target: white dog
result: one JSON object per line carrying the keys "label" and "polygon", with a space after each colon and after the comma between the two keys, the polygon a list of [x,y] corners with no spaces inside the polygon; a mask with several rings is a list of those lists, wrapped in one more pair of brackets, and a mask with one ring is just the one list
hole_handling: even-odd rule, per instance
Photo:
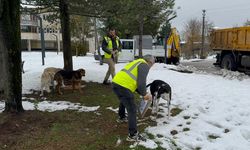
{"label": "white dog", "polygon": [[45,68],[42,74],[41,79],[41,95],[39,96],[43,96],[44,93],[43,92],[45,89],[49,94],[50,92],[50,86],[54,86],[54,75],[59,71],[63,69],[51,67],[47,67],[49,68]]}

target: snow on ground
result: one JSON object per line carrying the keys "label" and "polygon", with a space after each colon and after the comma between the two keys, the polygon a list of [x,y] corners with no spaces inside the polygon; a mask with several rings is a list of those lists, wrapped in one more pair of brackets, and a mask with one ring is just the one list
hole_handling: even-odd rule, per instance
{"label": "snow on ground", "polygon": [[[32,102],[24,100],[23,99],[22,103],[25,110],[35,110],[51,112],[62,110],[78,110],[78,112],[86,112],[95,111],[101,106],[97,106],[91,107],[81,106],[80,103],[73,103],[65,101],[48,101],[36,102]],[[0,111],[1,113],[4,109],[4,102],[2,101],[0,101]]]}
{"label": "snow on ground", "polygon": [[[165,117],[157,118],[157,126],[148,126],[145,131],[140,131],[149,133],[155,136],[155,138],[139,144],[152,149],[157,147],[157,144],[166,149],[174,149],[175,145],[183,150],[195,149],[210,150],[249,150],[250,148],[250,98],[249,92],[250,88],[250,79],[248,76],[238,79],[239,74],[232,72],[227,72],[227,76],[208,74],[203,72],[183,73],[169,69],[181,69],[175,66],[156,63],[151,69],[148,76],[148,84],[157,78],[165,81],[171,85],[173,93],[172,98],[172,108],[179,108],[184,110],[178,115],[167,120],[167,113],[166,102],[161,99],[160,113]],[[63,58],[62,53],[58,54],[46,52],[45,66],[41,66],[41,53],[33,52],[23,52],[22,57],[25,61],[24,68],[25,74],[23,74],[23,93],[29,93],[31,89],[40,90],[40,77],[45,67],[63,67]],[[99,65],[99,62],[95,61],[93,55],[89,55],[84,57],[73,57],[74,69],[83,68],[86,70],[86,76],[82,79],[87,81],[102,82],[108,65]],[[116,71],[121,70],[125,63],[120,63],[116,65]],[[178,133],[174,135],[170,133],[175,129]],[[4,107],[3,102],[0,102],[0,110]],[[109,110],[115,110],[115,108],[110,107]],[[45,108],[51,108],[51,105]],[[93,110],[98,109],[96,106]],[[230,75],[230,79],[226,77]],[[43,102],[47,105],[48,102]],[[70,106],[75,104],[70,104]]]}
{"label": "snow on ground", "polygon": [[[172,71],[167,71],[167,68],[164,68],[164,65],[157,64],[150,72],[149,79],[151,81],[158,78],[162,79],[170,84],[173,89],[173,99],[172,104],[184,110],[181,114],[168,120],[167,117],[163,118],[157,120],[158,124],[156,127],[148,127],[147,131],[155,135],[162,135],[158,139],[163,143],[161,144],[168,146],[169,144],[169,138],[174,141],[184,149],[194,149],[198,147],[209,150],[214,149],[223,149],[246,150],[250,148],[250,131],[249,127],[250,123],[250,113],[249,109],[250,99],[249,93],[250,85],[250,80],[247,79],[240,81],[236,79],[232,80],[229,80],[220,76],[201,74],[191,74],[179,73]],[[169,133],[173,130],[177,130],[179,134],[173,136]],[[215,140],[208,137],[213,135],[220,137]],[[183,128],[189,128],[191,131],[183,132]],[[164,109],[164,113],[167,114],[167,108],[161,107]],[[189,119],[184,119],[184,116],[189,116]],[[224,133],[226,129],[228,129],[229,133]],[[166,125],[164,122],[170,123]],[[190,121],[190,125],[186,124]]]}
{"label": "snow on ground", "polygon": [[[98,110],[100,106],[95,106],[91,107],[83,106],[79,103],[74,103],[66,101],[47,101],[46,98],[42,98],[45,100],[40,102],[34,99],[35,98],[30,98],[22,97],[22,104],[25,110],[35,110],[51,112],[63,110],[76,110],[79,112],[89,112]],[[4,108],[4,101],[0,101],[0,113],[3,112]]]}

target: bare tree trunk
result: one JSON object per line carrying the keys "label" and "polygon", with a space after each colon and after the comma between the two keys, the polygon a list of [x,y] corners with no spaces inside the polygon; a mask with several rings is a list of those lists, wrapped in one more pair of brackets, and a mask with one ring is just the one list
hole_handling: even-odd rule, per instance
{"label": "bare tree trunk", "polygon": [[21,62],[21,50],[20,44],[21,46],[20,27],[20,1],[18,0],[11,1],[7,0],[1,0],[0,5],[0,54],[0,58],[3,62],[2,66],[1,71],[5,73],[3,75],[5,78],[4,83],[4,89],[3,93],[5,101],[5,112],[10,112],[14,111],[16,112],[20,112],[24,111],[22,104],[22,85]]}
{"label": "bare tree trunk", "polygon": [[195,58],[194,48],[193,43],[193,39],[191,42],[191,47],[192,57],[190,58]]}
{"label": "bare tree trunk", "polygon": [[74,70],[73,69],[72,57],[71,44],[70,24],[70,21],[68,4],[67,0],[60,0],[60,13],[61,23],[62,33],[63,47],[64,65],[64,69],[70,71]]}
{"label": "bare tree trunk", "polygon": [[7,78],[7,67],[6,69],[7,65],[6,64],[8,60],[7,59],[7,51],[6,44],[3,42],[6,42],[2,39],[4,39],[3,34],[4,29],[3,24],[1,17],[0,18],[0,70],[1,68],[0,77],[0,100],[6,99],[5,92],[4,92],[6,88],[7,84],[6,80]]}
{"label": "bare tree trunk", "polygon": [[143,15],[140,15],[139,31],[139,56],[141,59],[143,55],[142,50],[142,43],[143,29]]}
{"label": "bare tree trunk", "polygon": [[142,12],[140,12],[139,17],[139,57],[142,58],[143,57],[142,48],[142,40],[143,32],[144,18],[144,13],[143,15],[144,10],[143,12],[144,9],[143,10],[144,4],[144,0],[140,0],[140,1],[142,8],[141,10]]}

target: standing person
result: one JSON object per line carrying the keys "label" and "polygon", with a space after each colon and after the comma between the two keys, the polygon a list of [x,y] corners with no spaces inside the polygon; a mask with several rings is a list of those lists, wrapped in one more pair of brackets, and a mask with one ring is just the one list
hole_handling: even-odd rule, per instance
{"label": "standing person", "polygon": [[107,63],[109,68],[108,69],[106,75],[104,79],[103,84],[107,85],[109,84],[108,80],[110,75],[111,75],[113,79],[115,75],[115,60],[117,60],[119,50],[120,52],[121,50],[121,43],[119,38],[116,34],[116,32],[114,28],[110,28],[108,34],[105,36],[104,37],[102,44],[102,48],[104,52],[104,62]]}
{"label": "standing person", "polygon": [[[152,100],[152,95],[146,91],[146,80],[149,70],[153,65],[155,62],[154,56],[150,55],[145,55],[142,59],[138,59],[133,61],[128,64],[120,71],[116,74],[112,81],[113,89],[114,92],[118,97],[120,101],[119,110],[118,115],[119,113],[119,117],[118,121],[121,122],[126,122],[128,121],[128,126],[129,134],[127,138],[127,141],[136,141],[140,140],[144,141],[146,140],[142,135],[141,136],[137,130],[137,124],[136,115],[137,109],[134,98],[134,94],[132,94],[136,91],[142,96],[144,100]],[[128,120],[127,119],[125,113],[125,107],[128,113]]]}

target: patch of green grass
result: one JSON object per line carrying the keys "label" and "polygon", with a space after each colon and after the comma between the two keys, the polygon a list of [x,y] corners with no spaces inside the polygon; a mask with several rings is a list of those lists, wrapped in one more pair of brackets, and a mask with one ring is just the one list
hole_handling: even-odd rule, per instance
{"label": "patch of green grass", "polygon": [[167,117],[161,114],[159,114],[158,113],[157,118],[162,118]]}
{"label": "patch of green grass", "polygon": [[72,90],[71,89],[62,91],[65,94],[61,95],[56,94],[58,93],[53,93],[49,95],[48,94],[48,99],[52,99],[56,101],[61,100],[65,100],[73,102],[77,102],[85,105],[86,106],[93,106],[100,105],[106,107],[110,106],[114,106],[118,107],[118,103],[119,101],[115,94],[113,92],[111,86],[109,86],[93,82],[89,82],[91,83],[86,83],[86,87],[85,87],[82,89],[83,93],[79,93],[78,91],[72,92]]}
{"label": "patch of green grass", "polygon": [[170,142],[172,145],[172,146],[176,147],[173,149],[177,150],[181,150],[182,149],[178,147],[175,141],[171,139]]}
{"label": "patch of green grass", "polygon": [[159,134],[155,135],[159,138],[165,137],[163,135]]}
{"label": "patch of green grass", "polygon": [[172,130],[170,131],[171,135],[175,135],[179,133],[178,132],[177,130]]}
{"label": "patch of green grass", "polygon": [[225,133],[227,133],[231,131],[229,129],[225,129],[224,132]]}
{"label": "patch of green grass", "polygon": [[189,120],[190,116],[183,116],[183,118],[187,120],[188,118]]}
{"label": "patch of green grass", "polygon": [[171,111],[171,116],[176,116],[182,112],[183,110],[179,108],[172,108]]}
{"label": "patch of green grass", "polygon": [[201,150],[201,147],[196,147],[195,150]]}
{"label": "patch of green grass", "polygon": [[39,101],[36,99],[35,98],[34,104],[35,110],[38,110],[38,105]]}
{"label": "patch of green grass", "polygon": [[190,129],[188,128],[183,128],[183,132],[190,131]]}
{"label": "patch of green grass", "polygon": [[65,132],[63,133],[70,131],[71,130],[69,125],[64,123],[53,123],[51,129],[51,131],[56,133],[59,132]]}
{"label": "patch of green grass", "polygon": [[216,135],[210,134],[212,135],[208,135],[208,138],[211,139],[216,139],[221,137]]}
{"label": "patch of green grass", "polygon": [[155,139],[155,136],[153,134],[149,133],[147,133],[148,138],[151,139]]}
{"label": "patch of green grass", "polygon": [[173,140],[170,141],[172,145],[177,146],[176,142]]}

